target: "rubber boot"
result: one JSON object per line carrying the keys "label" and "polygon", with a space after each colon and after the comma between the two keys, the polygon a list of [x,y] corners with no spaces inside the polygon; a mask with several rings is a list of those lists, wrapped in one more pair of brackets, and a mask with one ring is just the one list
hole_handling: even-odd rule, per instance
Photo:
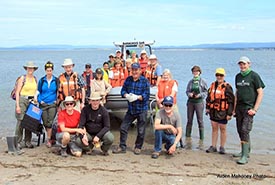
{"label": "rubber boot", "polygon": [[249,150],[249,143],[242,143],[242,154],[241,159],[237,161],[237,164],[244,164],[248,163],[248,159],[247,158]]}
{"label": "rubber boot", "polygon": [[204,150],[203,139],[204,141],[204,130],[202,127],[200,130],[199,128],[200,141],[199,139],[198,147],[197,148],[201,150]]}
{"label": "rubber boot", "polygon": [[190,150],[188,149],[192,149],[192,138],[190,137],[186,137],[185,141],[185,145],[184,148]]}
{"label": "rubber boot", "polygon": [[[242,156],[242,152],[237,153],[233,154],[233,157],[241,157]],[[250,158],[250,155],[249,154],[251,150],[251,143],[249,140],[248,145],[249,143],[249,148],[247,157]]]}
{"label": "rubber boot", "polygon": [[17,136],[10,136],[12,137],[7,137],[8,151],[9,154],[18,155],[22,155],[20,154],[25,153],[23,151],[19,149],[18,144],[17,142],[18,138]]}

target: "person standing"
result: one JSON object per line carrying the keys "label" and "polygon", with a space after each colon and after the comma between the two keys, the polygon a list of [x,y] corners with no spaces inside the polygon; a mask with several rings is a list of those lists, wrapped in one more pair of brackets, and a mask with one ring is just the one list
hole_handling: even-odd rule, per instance
{"label": "person standing", "polygon": [[52,62],[48,61],[45,65],[44,67],[45,69],[46,75],[41,78],[38,83],[38,91],[39,93],[37,98],[39,105],[39,107],[43,110],[42,117],[43,124],[46,129],[47,135],[47,142],[46,146],[50,148],[52,145],[52,139],[51,141],[52,135],[52,125],[57,112],[57,93],[58,87],[59,81],[58,83],[58,78],[53,75],[54,65]]}
{"label": "person standing", "polygon": [[64,100],[66,96],[72,96],[76,102],[76,104],[75,109],[79,111],[79,113],[84,106],[85,100],[85,82],[82,77],[82,76],[75,72],[73,72],[74,62],[70,59],[65,59],[63,64],[62,65],[63,69],[64,67],[65,72],[60,75],[59,78],[59,83],[60,81],[58,92],[59,92],[58,97],[58,102],[61,106],[62,110],[64,107],[62,103]]}
{"label": "person standing", "polygon": [[113,153],[126,153],[126,142],[128,134],[128,130],[133,121],[137,118],[137,135],[135,143],[134,154],[139,155],[144,142],[147,114],[149,101],[150,89],[150,85],[148,80],[143,76],[141,74],[140,63],[133,63],[131,68],[132,70],[132,76],[127,77],[125,81],[121,90],[121,96],[128,100],[128,110],[121,125],[120,130],[120,142],[119,146],[113,150]]}
{"label": "person standing", "polygon": [[212,145],[205,151],[208,153],[217,152],[217,146],[216,148],[218,137],[218,132],[220,129],[220,144],[219,153],[221,154],[225,154],[225,148],[224,148],[226,140],[226,134],[227,136],[226,129],[227,123],[230,119],[231,121],[232,114],[234,107],[234,103],[235,99],[232,87],[228,82],[225,82],[225,70],[222,68],[217,68],[215,73],[216,79],[211,85],[208,91],[208,95],[206,99],[206,112],[210,117],[212,128]]}
{"label": "person standing", "polygon": [[206,81],[202,78],[201,79],[201,74],[202,72],[200,67],[198,66],[193,66],[191,70],[193,75],[193,78],[189,81],[187,86],[186,93],[188,97],[187,106],[187,115],[186,136],[186,148],[191,150],[192,146],[192,140],[191,136],[192,128],[194,113],[196,113],[197,120],[199,129],[199,139],[200,137],[198,149],[203,149],[204,131],[203,115],[204,107],[204,99],[206,98],[208,89]]}
{"label": "person standing", "polygon": [[149,81],[151,86],[157,86],[159,82],[161,79],[162,74],[163,72],[162,67],[159,63],[157,58],[155,54],[151,54],[149,57],[149,63],[145,71],[145,76]]}
{"label": "person standing", "polygon": [[[16,103],[15,116],[17,120],[16,130],[15,131],[15,135],[18,136],[17,141],[19,148],[25,147],[29,148],[33,148],[34,147],[31,142],[32,134],[32,132],[28,130],[21,127],[21,121],[23,120],[25,113],[26,112],[30,102],[34,100],[35,101],[36,101],[35,97],[37,89],[37,81],[35,75],[34,77],[34,73],[38,68],[33,61],[29,61],[23,67],[26,71],[26,75],[22,75],[19,79],[17,83],[16,92]],[[25,138],[23,144],[23,129]]]}
{"label": "person standing", "polygon": [[235,78],[236,95],[235,104],[235,113],[236,119],[237,129],[241,143],[241,153],[233,155],[235,157],[242,157],[236,162],[239,164],[246,164],[248,161],[248,153],[250,152],[251,142],[250,135],[249,135],[252,128],[253,123],[253,119],[257,112],[260,106],[261,102],[263,98],[263,89],[266,87],[262,80],[258,73],[257,73],[250,68],[251,64],[250,60],[247,56],[243,56],[238,60],[238,64],[240,68],[240,73],[237,74]]}
{"label": "person standing", "polygon": [[165,143],[165,148],[168,154],[172,155],[176,150],[177,145],[180,141],[182,136],[182,125],[180,117],[180,115],[175,111],[173,109],[174,100],[172,96],[165,96],[162,103],[164,107],[163,109],[159,110],[156,114],[154,127],[155,129],[155,140],[154,151],[151,156],[153,159],[157,159],[159,156],[162,148],[162,144]]}
{"label": "person standing", "polygon": [[76,140],[77,145],[81,147],[84,150],[90,151],[95,146],[100,146],[102,151],[102,154],[105,156],[109,155],[108,152],[114,140],[114,136],[113,135],[110,131],[110,121],[109,114],[106,108],[101,105],[100,102],[102,98],[99,92],[92,92],[90,97],[89,98],[89,105],[85,106],[81,112],[81,115],[79,127],[80,128],[84,129],[86,131],[83,137],[78,137],[77,142]]}
{"label": "person standing", "polygon": [[89,97],[91,92],[91,84],[90,86],[92,79],[93,81],[93,72],[91,66],[92,65],[88,63],[86,64],[85,65],[85,70],[82,74],[83,80],[84,80],[86,84],[85,89],[86,98],[85,100],[85,104],[89,104],[88,103],[87,97]]}

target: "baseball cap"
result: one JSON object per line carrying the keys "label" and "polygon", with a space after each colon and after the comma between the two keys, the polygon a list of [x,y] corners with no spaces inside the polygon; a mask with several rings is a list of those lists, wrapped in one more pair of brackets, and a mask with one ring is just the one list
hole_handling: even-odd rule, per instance
{"label": "baseball cap", "polygon": [[140,68],[140,64],[138,63],[133,63],[131,66],[132,69],[139,69]]}
{"label": "baseball cap", "polygon": [[164,99],[162,103],[163,104],[173,105],[173,101],[174,101],[172,96],[167,96],[165,97],[164,98]]}
{"label": "baseball cap", "polygon": [[245,63],[251,63],[249,58],[245,56],[243,56],[241,57],[240,58],[238,61],[238,64],[242,62]]}

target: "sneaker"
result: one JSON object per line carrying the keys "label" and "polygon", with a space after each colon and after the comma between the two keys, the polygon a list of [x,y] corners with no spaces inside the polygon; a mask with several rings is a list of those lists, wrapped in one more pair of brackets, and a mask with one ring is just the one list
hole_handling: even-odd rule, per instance
{"label": "sneaker", "polygon": [[68,157],[67,150],[67,148],[62,148],[61,146],[61,150],[60,153],[62,157]]}
{"label": "sneaker", "polygon": [[116,147],[112,152],[112,153],[117,154],[122,153],[126,153],[126,149],[122,149],[121,147]]}
{"label": "sneaker", "polygon": [[206,151],[206,153],[212,153],[217,152],[217,148],[212,146],[210,146]]}
{"label": "sneaker", "polygon": [[134,149],[134,154],[137,155],[139,155],[141,153],[141,149],[137,148]]}
{"label": "sneaker", "polygon": [[34,147],[31,142],[26,142],[25,144],[26,148],[34,148]]}
{"label": "sneaker", "polygon": [[220,155],[221,154],[225,154],[225,150],[224,147],[220,147],[219,150]]}
{"label": "sneaker", "polygon": [[151,158],[156,159],[159,157],[160,153],[158,152],[153,152],[151,156]]}

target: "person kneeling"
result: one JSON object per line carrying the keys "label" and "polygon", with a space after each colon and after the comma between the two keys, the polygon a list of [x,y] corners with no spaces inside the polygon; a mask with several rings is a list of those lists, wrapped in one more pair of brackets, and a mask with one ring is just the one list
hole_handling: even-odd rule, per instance
{"label": "person kneeling", "polygon": [[67,151],[67,145],[69,146],[71,154],[75,156],[80,157],[82,154],[82,149],[80,148],[75,144],[76,134],[81,134],[81,135],[85,133],[85,129],[78,128],[78,126],[80,119],[80,114],[78,111],[74,110],[74,105],[75,107],[76,103],[72,96],[67,96],[63,102],[65,109],[59,112],[58,117],[58,127],[56,135],[57,143],[58,141],[61,145],[61,155],[62,157],[66,157],[68,156]]}
{"label": "person kneeling", "polygon": [[89,105],[87,105],[82,109],[79,127],[80,128],[85,130],[85,134],[79,137],[78,138],[76,142],[78,146],[88,153],[90,153],[95,145],[96,149],[97,148],[101,147],[102,153],[105,156],[109,155],[108,152],[114,140],[114,136],[113,135],[110,131],[110,123],[109,114],[106,108],[100,104],[100,102],[102,98],[99,92],[92,92],[91,96],[89,98]]}
{"label": "person kneeling", "polygon": [[176,150],[177,143],[179,142],[182,136],[182,126],[180,117],[178,113],[178,112],[173,111],[173,97],[171,96],[166,96],[163,101],[162,103],[164,107],[164,109],[159,110],[156,115],[155,120],[154,126],[155,128],[155,139],[154,152],[153,152],[151,157],[155,159],[157,159],[159,156],[162,149],[162,144],[165,143],[165,149],[167,150],[167,154],[172,155]]}

